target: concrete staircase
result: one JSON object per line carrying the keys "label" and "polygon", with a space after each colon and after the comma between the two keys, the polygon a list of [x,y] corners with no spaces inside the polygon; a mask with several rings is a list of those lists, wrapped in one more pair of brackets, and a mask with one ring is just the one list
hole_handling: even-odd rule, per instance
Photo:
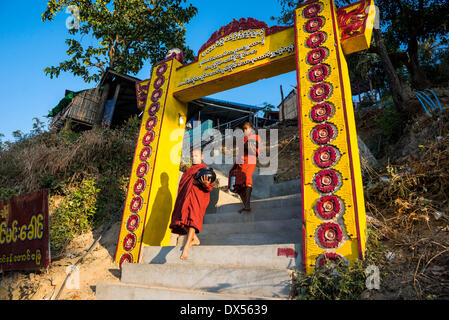
{"label": "concrete staircase", "polygon": [[300,194],[252,201],[252,212],[240,214],[236,211],[241,208],[241,203],[231,203],[218,206],[215,213],[206,214],[203,229],[199,236],[201,246],[192,247],[189,253],[189,260],[185,261],[180,259],[185,237],[172,235],[172,247],[144,247],[140,264],[123,264],[121,282],[117,284],[99,283],[96,288],[96,299],[101,300],[128,300],[132,299],[145,300],[232,300],[289,299],[291,287],[291,274],[296,269],[301,269],[302,245],[301,247]]}
{"label": "concrete staircase", "polygon": [[[279,183],[275,183],[275,173],[270,173],[267,168],[262,168],[256,167],[252,177],[254,188],[252,194],[252,199],[263,199],[288,195],[292,194],[292,190],[300,190],[301,188],[300,180],[298,179]],[[229,172],[233,165],[223,164],[215,164],[213,163],[208,165],[213,168],[217,175],[217,179],[220,186],[228,186],[228,178]]]}

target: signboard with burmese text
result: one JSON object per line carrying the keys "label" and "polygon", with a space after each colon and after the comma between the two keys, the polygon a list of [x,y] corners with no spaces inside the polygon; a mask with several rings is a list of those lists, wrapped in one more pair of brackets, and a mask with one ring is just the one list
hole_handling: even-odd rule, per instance
{"label": "signboard with burmese text", "polygon": [[277,73],[287,72],[295,70],[295,56],[294,27],[269,27],[266,23],[249,18],[234,21],[215,32],[210,38],[200,49],[197,57],[192,63],[184,65],[177,69],[175,83],[174,95],[182,101],[190,101],[217,92],[250,83]]}
{"label": "signboard with burmese text", "polygon": [[6,200],[0,201],[0,271],[23,270],[37,270],[47,268],[50,262],[49,235],[48,200],[48,190],[42,190],[35,192]]}

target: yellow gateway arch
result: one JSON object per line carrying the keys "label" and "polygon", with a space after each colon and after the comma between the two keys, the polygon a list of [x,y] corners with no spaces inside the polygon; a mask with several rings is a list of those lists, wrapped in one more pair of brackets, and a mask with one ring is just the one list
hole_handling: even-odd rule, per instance
{"label": "yellow gateway arch", "polygon": [[138,103],[145,106],[125,203],[115,258],[115,264],[139,262],[143,246],[169,246],[171,232],[168,226],[177,193],[182,136],[173,139],[172,132],[177,129],[184,130],[185,121],[179,121],[179,117],[186,117],[188,102],[212,94],[292,71],[296,69],[298,85],[298,108],[300,135],[302,211],[297,213],[303,220],[302,230],[298,230],[298,239],[303,245],[303,271],[309,273],[324,263],[325,259],[345,259],[350,262],[364,257],[366,238],[366,222],[361,173],[349,75],[345,55],[369,48],[376,12],[373,0],[365,0],[337,9],[332,0],[307,1],[295,10],[295,25],[290,27],[268,27],[265,23],[251,19],[235,20],[212,35],[199,51],[196,60],[184,65],[175,54],[153,66],[150,79],[137,84]]}

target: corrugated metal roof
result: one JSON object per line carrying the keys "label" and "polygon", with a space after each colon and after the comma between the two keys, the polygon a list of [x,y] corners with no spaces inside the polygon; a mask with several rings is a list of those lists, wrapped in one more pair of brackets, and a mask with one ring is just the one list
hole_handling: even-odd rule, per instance
{"label": "corrugated metal roof", "polygon": [[207,97],[207,98],[196,99],[199,101],[209,102],[226,106],[233,107],[237,107],[252,110],[256,111],[262,109],[262,107],[240,103],[233,102],[216,99]]}

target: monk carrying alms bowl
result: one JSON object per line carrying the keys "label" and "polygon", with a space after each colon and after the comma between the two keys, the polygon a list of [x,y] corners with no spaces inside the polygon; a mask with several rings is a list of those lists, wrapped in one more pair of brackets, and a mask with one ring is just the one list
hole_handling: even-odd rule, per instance
{"label": "monk carrying alms bowl", "polygon": [[210,193],[214,187],[215,173],[202,162],[202,154],[200,149],[194,149],[191,154],[192,163],[193,165],[184,172],[179,183],[178,193],[172,215],[170,227],[173,233],[181,235],[187,235],[187,240],[180,258],[187,261],[190,247],[193,245],[199,245],[200,242],[196,234],[201,232],[203,225],[203,220],[205,213],[210,201]]}

